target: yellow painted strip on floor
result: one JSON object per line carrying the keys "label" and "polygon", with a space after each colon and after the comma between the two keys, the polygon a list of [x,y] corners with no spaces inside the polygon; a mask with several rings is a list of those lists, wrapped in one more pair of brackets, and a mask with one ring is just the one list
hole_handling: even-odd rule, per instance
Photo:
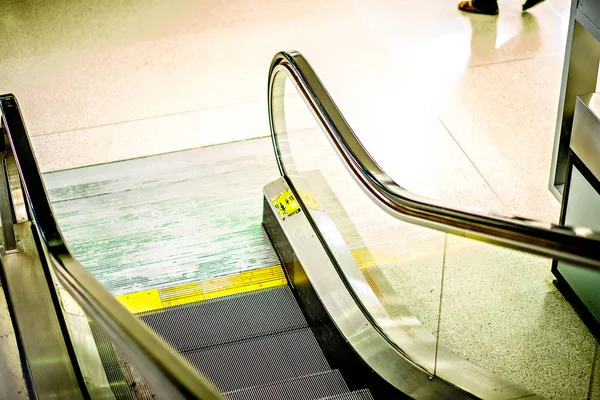
{"label": "yellow painted strip on floor", "polygon": [[135,313],[157,310],[163,307],[160,297],[158,289],[149,290],[116,296],[116,297],[130,312]]}
{"label": "yellow painted strip on floor", "polygon": [[117,296],[118,300],[132,313],[138,313],[159,310],[166,307],[191,303],[233,294],[249,292],[255,290],[285,285],[287,282],[281,265],[274,266],[241,272],[236,274],[203,281],[188,283],[166,288],[148,290]]}

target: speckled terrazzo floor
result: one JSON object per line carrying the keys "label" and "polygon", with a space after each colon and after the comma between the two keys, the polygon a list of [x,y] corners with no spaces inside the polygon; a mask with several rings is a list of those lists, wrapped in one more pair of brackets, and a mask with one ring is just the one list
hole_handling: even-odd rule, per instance
{"label": "speckled terrazzo floor", "polygon": [[139,159],[44,174],[44,179],[60,225],[73,252],[86,268],[115,295],[150,288],[163,287],[228,274],[239,271],[278,264],[278,260],[262,228],[262,187],[278,175],[270,139],[259,139]]}

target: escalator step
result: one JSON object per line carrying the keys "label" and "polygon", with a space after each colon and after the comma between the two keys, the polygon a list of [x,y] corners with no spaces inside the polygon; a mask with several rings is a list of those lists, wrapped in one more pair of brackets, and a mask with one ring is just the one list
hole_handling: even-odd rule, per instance
{"label": "escalator step", "polygon": [[333,370],[318,374],[306,376],[286,381],[224,394],[231,400],[303,400],[316,399],[348,393],[348,388],[341,375],[338,370]]}
{"label": "escalator step", "polygon": [[362,389],[364,390],[359,390],[347,393],[326,397],[319,399],[320,400],[373,400],[373,396],[368,389]]}
{"label": "escalator step", "polygon": [[259,386],[323,372],[328,371],[330,368],[310,329],[302,329],[226,344],[219,346],[182,353],[199,371],[205,375],[223,392],[227,392]]}
{"label": "escalator step", "polygon": [[178,306],[167,308],[159,312],[137,315],[177,350],[183,352],[264,335],[306,327],[307,323],[290,289],[287,285],[258,291],[208,300],[183,306]]}

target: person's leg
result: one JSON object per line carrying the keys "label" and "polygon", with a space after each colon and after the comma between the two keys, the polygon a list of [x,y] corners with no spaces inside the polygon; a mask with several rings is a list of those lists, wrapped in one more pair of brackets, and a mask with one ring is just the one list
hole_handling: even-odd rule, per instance
{"label": "person's leg", "polygon": [[522,10],[525,11],[531,8],[544,1],[545,0],[526,0],[522,7]]}
{"label": "person's leg", "polygon": [[462,1],[458,4],[458,8],[462,11],[466,12],[483,14],[494,15],[498,14],[498,5],[497,0],[470,0],[468,1]]}

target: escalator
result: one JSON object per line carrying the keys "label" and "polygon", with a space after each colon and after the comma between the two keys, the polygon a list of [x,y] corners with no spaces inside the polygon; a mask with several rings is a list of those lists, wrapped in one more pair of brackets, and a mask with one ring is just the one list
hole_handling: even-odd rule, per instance
{"label": "escalator", "polygon": [[[371,393],[367,389],[351,391],[340,372],[331,368],[313,333],[288,286],[279,286],[187,305],[170,307],[157,312],[141,315],[141,319],[179,352],[196,368],[216,385],[228,398],[236,400],[259,399],[372,399]],[[111,384],[120,398],[153,398],[152,387],[146,382],[140,382],[129,373],[131,366],[119,361],[119,357],[111,356],[112,351],[105,351],[101,353],[106,374],[112,379]],[[101,348],[110,349],[110,342],[97,330],[96,341]]]}
{"label": "escalator", "polygon": [[[264,186],[262,196],[262,225],[281,265],[268,267],[269,283],[253,277],[241,290],[220,290],[221,295],[207,296],[198,282],[177,286],[160,285],[134,294],[144,308],[130,307],[122,297],[116,298],[74,258],[59,228],[15,96],[5,95],[0,98],[4,139],[0,172],[0,213],[3,237],[1,281],[6,300],[6,310],[0,306],[0,317],[7,314],[12,322],[13,343],[0,341],[0,354],[11,354],[13,363],[0,364],[0,398],[122,399],[299,399],[477,398],[512,399],[544,397],[529,388],[465,358],[440,342],[441,319],[436,319],[437,332],[410,312],[386,274],[402,263],[402,257],[376,254],[370,236],[399,236],[417,225],[499,246],[566,261],[594,271],[600,270],[600,237],[593,232],[454,208],[416,196],[395,184],[363,148],[306,60],[298,53],[279,53],[274,59],[269,75],[269,114],[272,138],[280,177]],[[304,120],[289,117],[290,110],[296,103],[308,109],[326,146],[343,166],[338,170],[330,169],[334,159],[309,147]],[[392,223],[384,225],[362,205],[350,206],[361,194]],[[370,230],[359,230],[356,215],[375,224]],[[236,274],[221,276],[219,283],[236,280]],[[595,398],[594,386],[590,384],[586,396]],[[408,221],[401,229],[393,225],[399,220]],[[448,237],[444,235],[444,252],[449,251]],[[260,271],[260,265],[250,265],[248,271]],[[347,189],[354,184],[362,194]]]}

